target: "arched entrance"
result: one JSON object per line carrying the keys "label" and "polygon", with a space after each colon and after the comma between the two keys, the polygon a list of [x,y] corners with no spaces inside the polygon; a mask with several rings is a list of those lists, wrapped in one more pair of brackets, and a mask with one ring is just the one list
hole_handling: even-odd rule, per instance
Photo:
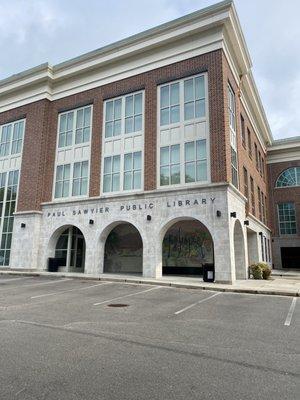
{"label": "arched entrance", "polygon": [[105,243],[104,258],[104,272],[113,273],[142,274],[143,268],[143,244],[141,236],[138,230],[131,223],[120,223],[112,229],[108,235]]}
{"label": "arched entrance", "polygon": [[235,265],[236,279],[246,279],[246,274],[245,253],[245,245],[243,231],[241,223],[237,220],[235,223],[234,230],[234,247]]}
{"label": "arched entrance", "polygon": [[84,272],[85,262],[85,250],[86,246],[84,237],[82,233],[78,228],[74,226],[70,226],[62,231],[60,235],[57,240],[55,248],[55,258],[60,259],[60,265],[66,268],[66,271],[71,272]]}
{"label": "arched entrance", "polygon": [[162,262],[162,270],[163,274],[178,275],[202,275],[204,264],[214,264],[214,247],[212,238],[208,229],[199,221],[195,219],[184,219],[176,222],[170,226],[164,236],[162,246],[163,259]]}

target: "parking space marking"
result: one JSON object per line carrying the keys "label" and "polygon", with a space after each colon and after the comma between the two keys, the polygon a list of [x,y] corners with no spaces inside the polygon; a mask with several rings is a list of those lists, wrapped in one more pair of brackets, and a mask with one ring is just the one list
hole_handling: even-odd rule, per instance
{"label": "parking space marking", "polygon": [[30,287],[34,287],[43,285],[47,285],[50,284],[63,282],[73,280],[70,278],[65,278],[67,279],[62,279],[49,281],[45,282],[32,284],[17,286],[12,287],[0,288],[0,291],[5,291],[15,289]]}
{"label": "parking space marking", "polygon": [[292,319],[296,304],[297,299],[295,296],[292,300],[292,302],[289,309],[284,325],[286,326],[290,326]]}
{"label": "parking space marking", "polygon": [[161,286],[155,286],[155,287],[134,293],[126,295],[113,298],[97,303],[93,304],[95,306],[101,305],[113,301],[129,297],[135,296],[139,294],[148,292],[161,288]]}
{"label": "parking space marking", "polygon": [[182,313],[199,304],[209,300],[212,298],[217,296],[221,294],[221,292],[218,292],[204,299],[200,300],[199,301],[188,306],[180,310],[175,312],[174,315],[178,315]]}
{"label": "parking space marking", "polygon": [[27,280],[31,278],[32,277],[19,277],[17,278],[8,278],[0,279],[0,283],[13,281],[20,280]]}
{"label": "parking space marking", "polygon": [[103,282],[101,283],[84,287],[75,288],[61,291],[44,294],[40,295],[32,296],[31,299],[46,297],[51,296],[57,295],[69,292],[83,290],[99,286],[107,284],[109,284],[112,282]]}

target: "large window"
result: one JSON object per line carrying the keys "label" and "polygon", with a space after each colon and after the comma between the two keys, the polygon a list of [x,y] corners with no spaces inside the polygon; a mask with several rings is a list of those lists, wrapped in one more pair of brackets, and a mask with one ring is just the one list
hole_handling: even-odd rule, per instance
{"label": "large window", "polygon": [[291,167],[293,168],[289,168],[282,172],[278,178],[276,183],[276,187],[285,187],[300,186],[300,167]]}
{"label": "large window", "polygon": [[3,125],[0,128],[0,157],[4,157],[6,156],[13,155],[21,153],[22,149],[23,138],[24,134],[25,120],[15,121],[15,122]]}
{"label": "large window", "polygon": [[295,234],[297,233],[296,223],[296,219],[295,204],[293,203],[280,203],[282,204],[278,204],[278,208],[279,228],[280,234],[284,235]]}
{"label": "large window", "polygon": [[228,106],[229,120],[230,132],[231,154],[231,168],[232,182],[234,186],[238,188],[238,169],[237,148],[236,125],[236,116],[235,95],[233,90],[231,86],[229,84],[228,87]]}
{"label": "large window", "polygon": [[88,195],[89,171],[90,147],[92,119],[92,106],[86,106],[59,114],[58,127],[58,139],[57,144],[54,195],[54,199],[63,199]]}
{"label": "large window", "polygon": [[143,155],[144,107],[143,92],[139,92],[106,101],[104,104],[104,113],[105,117],[104,122],[103,154],[102,175],[102,192],[106,193],[134,191],[138,191],[142,189],[143,181]]}
{"label": "large window", "polygon": [[1,237],[0,256],[0,266],[5,266],[9,265],[11,247],[13,227],[14,215],[13,217],[15,211],[18,187],[19,171],[15,170],[16,171],[12,171],[0,173],[0,233]]}
{"label": "large window", "polygon": [[183,185],[208,182],[209,178],[208,163],[208,142],[207,101],[206,74],[200,75],[162,85],[158,89],[159,118],[158,127],[158,152],[159,156],[158,169],[158,186]]}

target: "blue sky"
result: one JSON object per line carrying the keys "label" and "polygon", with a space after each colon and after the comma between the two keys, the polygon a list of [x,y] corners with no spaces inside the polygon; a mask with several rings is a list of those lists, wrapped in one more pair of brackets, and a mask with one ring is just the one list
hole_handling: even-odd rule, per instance
{"label": "blue sky", "polygon": [[[47,61],[51,64],[55,64],[170,20],[217,2],[210,0],[88,0],[0,0],[0,79]],[[256,81],[274,137],[279,138],[300,135],[300,25],[299,20],[300,0],[236,0],[235,4],[238,12],[254,66],[253,70]]]}

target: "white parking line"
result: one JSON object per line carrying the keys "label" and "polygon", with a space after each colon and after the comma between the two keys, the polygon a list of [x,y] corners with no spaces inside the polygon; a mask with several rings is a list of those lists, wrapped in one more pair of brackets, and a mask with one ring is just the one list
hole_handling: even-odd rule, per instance
{"label": "white parking line", "polygon": [[134,293],[126,295],[113,298],[100,302],[93,304],[95,306],[101,305],[113,301],[129,297],[135,296],[139,294],[148,292],[161,288],[161,286],[155,286],[155,287]]}
{"label": "white parking line", "polygon": [[75,288],[62,291],[54,292],[40,295],[32,296],[31,299],[39,298],[44,297],[57,295],[68,292],[75,291],[83,290],[99,286],[102,285],[109,284],[112,282],[104,282],[97,284],[79,288]]}
{"label": "white parking line", "polygon": [[13,281],[20,280],[27,280],[31,278],[32,277],[19,277],[17,278],[10,278],[0,279],[0,283]]}
{"label": "white parking line", "polygon": [[48,285],[50,284],[63,282],[73,280],[70,278],[65,278],[67,279],[62,279],[49,281],[40,283],[24,285],[11,287],[0,288],[0,291],[5,291],[14,289],[18,289],[26,287],[34,287],[44,285]]}
{"label": "white parking line", "polygon": [[295,309],[297,299],[295,296],[292,300],[292,302],[287,315],[284,325],[286,326],[290,326],[293,314]]}
{"label": "white parking line", "polygon": [[195,306],[208,300],[221,294],[221,292],[218,292],[206,298],[201,300],[186,307],[174,313],[174,315],[176,315],[180,314],[189,309]]}

